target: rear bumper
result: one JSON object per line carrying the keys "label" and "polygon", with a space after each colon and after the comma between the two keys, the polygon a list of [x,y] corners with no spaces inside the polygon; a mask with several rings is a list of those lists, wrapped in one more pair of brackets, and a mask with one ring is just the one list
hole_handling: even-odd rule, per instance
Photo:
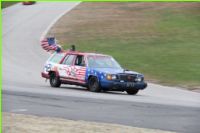
{"label": "rear bumper", "polygon": [[49,79],[49,74],[42,72],[41,71],[41,75],[44,79],[45,78]]}
{"label": "rear bumper", "polygon": [[[125,82],[121,82],[107,81],[103,81],[105,82],[101,82],[101,87],[107,90],[118,91],[126,91],[128,89],[135,89],[142,90],[146,88],[147,87],[147,83],[143,82],[133,82],[129,83]],[[130,84],[132,85],[129,85]]]}

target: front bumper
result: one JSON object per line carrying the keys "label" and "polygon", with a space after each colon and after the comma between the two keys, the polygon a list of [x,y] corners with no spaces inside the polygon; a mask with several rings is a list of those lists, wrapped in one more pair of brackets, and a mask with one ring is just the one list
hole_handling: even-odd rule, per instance
{"label": "front bumper", "polygon": [[126,91],[128,89],[135,89],[142,90],[146,88],[147,87],[147,83],[143,82],[124,82],[108,81],[102,81],[101,83],[101,87],[105,89],[105,90],[120,91]]}
{"label": "front bumper", "polygon": [[42,72],[41,71],[41,76],[44,78],[49,79],[49,74]]}

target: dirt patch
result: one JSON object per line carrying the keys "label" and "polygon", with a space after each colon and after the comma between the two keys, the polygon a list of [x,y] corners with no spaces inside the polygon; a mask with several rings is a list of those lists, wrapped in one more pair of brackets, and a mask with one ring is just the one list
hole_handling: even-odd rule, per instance
{"label": "dirt patch", "polygon": [[4,111],[3,116],[3,125],[2,123],[3,129],[3,133],[95,133],[145,133],[173,133],[166,131],[149,129],[139,128],[115,124],[99,123],[94,122],[78,121],[69,120],[56,118],[44,117],[35,116],[18,114],[10,113],[5,113]]}

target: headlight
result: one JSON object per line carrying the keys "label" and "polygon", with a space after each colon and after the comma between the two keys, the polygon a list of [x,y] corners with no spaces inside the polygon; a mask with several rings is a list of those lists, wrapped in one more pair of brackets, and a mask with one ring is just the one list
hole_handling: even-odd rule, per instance
{"label": "headlight", "polygon": [[112,80],[118,79],[117,78],[117,76],[116,75],[112,75]]}
{"label": "headlight", "polygon": [[134,80],[137,82],[141,82],[142,81],[142,77],[138,77]]}
{"label": "headlight", "polygon": [[115,75],[107,74],[106,76],[107,80],[113,80],[117,79],[117,76]]}

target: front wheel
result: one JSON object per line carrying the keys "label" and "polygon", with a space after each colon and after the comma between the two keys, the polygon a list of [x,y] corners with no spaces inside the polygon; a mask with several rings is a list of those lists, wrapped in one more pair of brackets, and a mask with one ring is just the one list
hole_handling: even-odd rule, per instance
{"label": "front wheel", "polygon": [[96,78],[98,77],[91,77],[90,79],[89,77],[88,85],[88,89],[93,92],[100,92],[101,90],[98,79]]}
{"label": "front wheel", "polygon": [[55,74],[54,72],[50,74],[50,83],[51,87],[60,87],[61,83],[60,79],[59,78],[56,74],[56,72]]}
{"label": "front wheel", "polygon": [[125,91],[130,95],[136,95],[137,94],[139,90],[137,89],[129,89]]}

